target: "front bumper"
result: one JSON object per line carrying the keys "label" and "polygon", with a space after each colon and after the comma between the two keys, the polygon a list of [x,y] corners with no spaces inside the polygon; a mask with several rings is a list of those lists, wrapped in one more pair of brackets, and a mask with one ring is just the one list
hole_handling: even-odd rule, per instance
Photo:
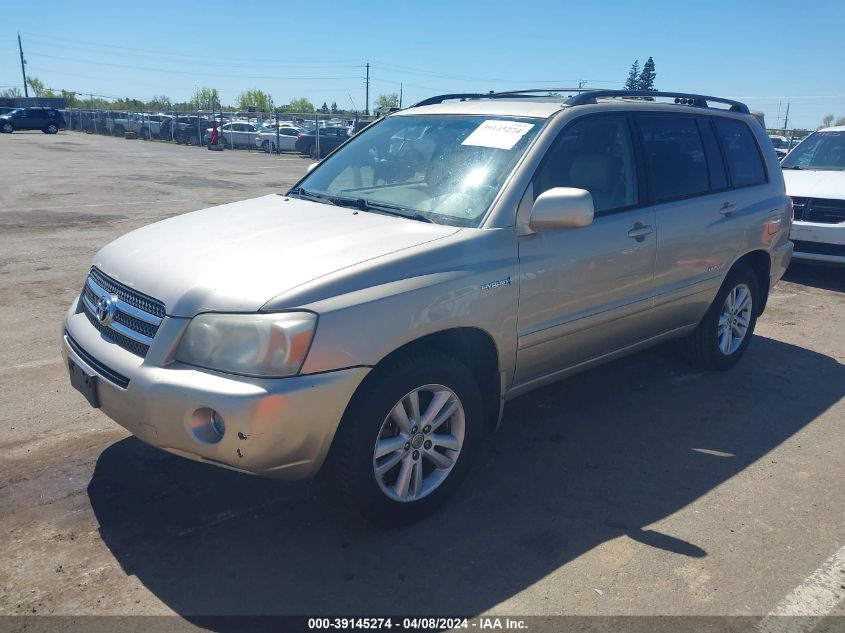
{"label": "front bumper", "polygon": [[790,239],[796,242],[794,258],[800,260],[845,264],[845,223],[833,224],[812,222],[794,221],[790,233]]}
{"label": "front bumper", "polygon": [[[351,368],[319,374],[277,379],[252,379],[200,369],[176,362],[158,364],[150,361],[158,356],[152,348],[146,359],[133,355],[105,339],[74,306],[68,313],[61,348],[66,363],[70,359],[89,373],[97,374],[100,405],[103,412],[143,441],[173,454],[241,471],[284,479],[301,479],[313,476],[322,465],[347,404],[369,370],[365,368]],[[196,437],[191,422],[194,411],[205,406],[221,414],[225,424],[225,434],[215,444]],[[165,319],[160,333],[166,336],[176,328]],[[126,388],[120,386],[108,370],[128,379]],[[186,322],[177,326],[181,330],[188,320],[172,319]]]}

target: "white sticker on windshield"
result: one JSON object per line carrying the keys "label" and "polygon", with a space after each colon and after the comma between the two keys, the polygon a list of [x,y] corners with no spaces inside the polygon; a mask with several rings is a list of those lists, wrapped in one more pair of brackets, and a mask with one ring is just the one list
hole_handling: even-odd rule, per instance
{"label": "white sticker on windshield", "polygon": [[527,123],[497,120],[486,120],[463,141],[461,145],[469,145],[509,150],[535,125]]}

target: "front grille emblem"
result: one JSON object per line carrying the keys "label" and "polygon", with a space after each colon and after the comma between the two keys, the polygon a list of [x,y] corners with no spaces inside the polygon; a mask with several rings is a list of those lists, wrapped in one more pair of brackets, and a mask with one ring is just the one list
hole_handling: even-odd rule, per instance
{"label": "front grille emblem", "polygon": [[118,298],[117,295],[110,294],[101,296],[96,305],[96,317],[100,324],[107,327],[113,320],[115,315]]}

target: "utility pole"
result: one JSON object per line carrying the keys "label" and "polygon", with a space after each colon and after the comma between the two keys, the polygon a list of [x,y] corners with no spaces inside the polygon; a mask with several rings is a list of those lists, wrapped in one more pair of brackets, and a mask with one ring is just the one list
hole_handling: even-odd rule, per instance
{"label": "utility pole", "polygon": [[365,105],[365,115],[369,115],[369,85],[370,81],[369,76],[370,63],[368,61],[366,64],[366,71],[365,92],[365,96],[366,100]]}
{"label": "utility pole", "polygon": [[28,99],[28,91],[27,80],[25,70],[25,65],[26,63],[22,49],[20,34],[18,32],[19,52],[20,50],[21,68],[22,72],[25,95]]}
{"label": "utility pole", "polygon": [[400,109],[402,108],[403,94],[403,83],[400,82],[400,87],[399,104],[398,104]]}
{"label": "utility pole", "polygon": [[788,122],[789,112],[790,103],[788,102],[785,116],[784,121],[784,130],[786,130],[788,126]]}

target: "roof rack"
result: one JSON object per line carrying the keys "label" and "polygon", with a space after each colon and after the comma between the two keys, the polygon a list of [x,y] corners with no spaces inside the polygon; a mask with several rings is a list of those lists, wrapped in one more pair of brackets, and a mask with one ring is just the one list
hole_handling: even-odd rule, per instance
{"label": "roof rack", "polygon": [[550,87],[485,93],[457,93],[434,96],[416,103],[411,107],[439,104],[449,100],[455,100],[500,99],[512,97],[525,97],[538,98],[556,96],[549,93],[580,93],[563,101],[569,106],[595,104],[599,98],[623,97],[632,98],[644,98],[665,97],[674,98],[677,104],[688,105],[705,108],[709,107],[708,102],[723,103],[729,105],[731,111],[749,114],[750,110],[745,103],[724,98],[696,94],[673,92],[651,91],[611,90],[598,90],[586,88],[554,88]]}
{"label": "roof rack", "polygon": [[485,93],[465,93],[445,94],[431,97],[414,104],[412,107],[439,104],[449,100],[457,100],[492,99],[524,96],[536,98],[556,96],[550,93],[561,93],[584,92],[592,89],[583,88],[536,88],[532,89],[526,89],[497,92],[492,91]]}
{"label": "roof rack", "polygon": [[710,101],[730,105],[731,111],[749,114],[750,111],[746,104],[733,100],[717,97],[685,93],[636,90],[638,91],[622,90],[591,90],[570,98],[565,103],[570,106],[579,105],[595,104],[599,98],[623,97],[634,98],[642,98],[665,97],[674,98],[677,104],[689,105],[707,108]]}

